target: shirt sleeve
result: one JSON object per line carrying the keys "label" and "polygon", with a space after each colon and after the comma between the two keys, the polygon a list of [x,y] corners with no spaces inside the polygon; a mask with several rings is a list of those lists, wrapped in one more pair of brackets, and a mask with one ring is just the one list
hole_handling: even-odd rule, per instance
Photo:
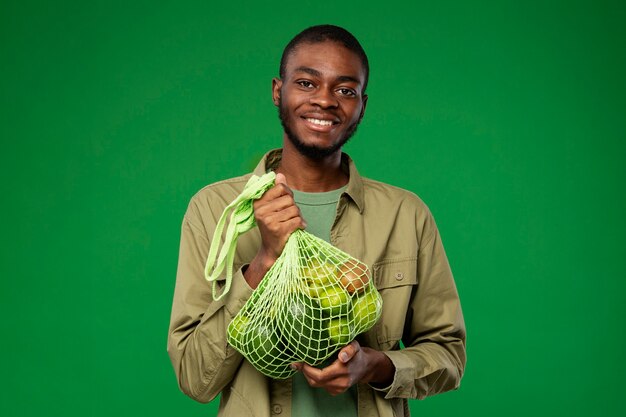
{"label": "shirt sleeve", "polygon": [[168,338],[168,352],[175,371],[180,389],[188,396],[200,402],[210,402],[231,381],[242,360],[242,356],[226,342],[227,326],[252,293],[239,268],[234,274],[229,293],[218,301],[214,301],[211,292],[211,284],[207,282],[204,276],[204,269],[209,246],[209,241],[205,229],[199,226],[193,210],[188,209],[182,224],[179,258]]}
{"label": "shirt sleeve", "polygon": [[413,294],[407,314],[403,337],[404,349],[384,352],[390,359],[395,367],[394,379],[390,386],[376,390],[385,392],[385,398],[422,398],[458,388],[464,371],[466,360],[466,331],[459,298],[448,260],[433,218],[429,214],[424,225],[423,242],[420,246],[417,265],[418,284]]}

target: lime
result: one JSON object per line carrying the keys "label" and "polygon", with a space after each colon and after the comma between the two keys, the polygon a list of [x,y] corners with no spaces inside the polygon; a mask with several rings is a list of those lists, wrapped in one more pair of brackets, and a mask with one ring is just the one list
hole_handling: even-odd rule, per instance
{"label": "lime", "polygon": [[246,358],[257,370],[270,377],[276,379],[282,379],[291,376],[294,372],[289,366],[294,360],[293,354],[286,348],[284,342],[271,322],[256,325],[253,318],[248,325],[248,330],[244,335],[244,349],[242,352]]}
{"label": "lime", "polygon": [[382,300],[380,295],[373,287],[369,287],[364,293],[354,299],[352,303],[352,311],[356,328],[358,333],[368,330],[377,322],[380,317],[382,310]]}
{"label": "lime", "polygon": [[305,280],[309,296],[314,297],[319,297],[322,290],[327,287],[333,285],[333,281],[335,280],[334,267],[332,264],[323,263],[316,259],[311,259],[300,269],[301,278]]}
{"label": "lime", "polygon": [[249,317],[243,314],[238,314],[231,322],[228,327],[228,331],[229,343],[233,346],[239,350],[243,342],[243,336],[245,332],[249,322]]}
{"label": "lime", "polygon": [[347,314],[350,303],[350,297],[346,291],[340,285],[332,285],[332,286],[325,288],[320,292],[319,301],[321,307],[326,315],[332,317]]}
{"label": "lime", "polygon": [[315,362],[327,354],[328,344],[328,338],[325,328],[322,323],[320,309],[316,302],[304,294],[294,293],[288,297],[280,311],[278,322],[282,335],[290,349],[293,351],[298,360],[304,361],[311,364]]}
{"label": "lime", "polygon": [[270,323],[263,323],[253,326],[248,324],[248,330],[244,335],[244,345],[246,356],[251,363],[258,369],[272,369],[280,366],[289,364],[290,358],[288,353],[278,334]]}
{"label": "lime", "polygon": [[352,327],[348,316],[341,316],[341,317],[328,320],[328,333],[331,343],[338,345],[343,346],[347,344],[352,340],[354,336]]}

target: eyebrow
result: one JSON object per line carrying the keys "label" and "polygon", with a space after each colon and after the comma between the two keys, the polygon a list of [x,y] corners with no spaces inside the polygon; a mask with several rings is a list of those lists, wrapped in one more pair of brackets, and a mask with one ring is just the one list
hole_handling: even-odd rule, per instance
{"label": "eyebrow", "polygon": [[[294,72],[304,72],[316,77],[321,77],[322,73],[319,71],[309,67],[303,66],[295,68]],[[336,77],[336,81],[343,82],[353,82],[360,85],[362,83],[358,79],[352,76],[344,75]]]}

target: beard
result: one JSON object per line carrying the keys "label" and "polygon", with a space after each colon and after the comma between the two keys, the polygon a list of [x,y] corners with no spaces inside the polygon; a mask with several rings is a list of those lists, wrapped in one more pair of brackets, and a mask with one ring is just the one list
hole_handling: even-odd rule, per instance
{"label": "beard", "polygon": [[279,98],[279,117],[281,124],[288,139],[301,154],[306,157],[313,160],[321,160],[333,154],[344,146],[355,133],[360,122],[360,119],[349,125],[340,141],[327,147],[323,147],[315,145],[309,145],[302,141],[295,133],[291,127],[287,110]]}

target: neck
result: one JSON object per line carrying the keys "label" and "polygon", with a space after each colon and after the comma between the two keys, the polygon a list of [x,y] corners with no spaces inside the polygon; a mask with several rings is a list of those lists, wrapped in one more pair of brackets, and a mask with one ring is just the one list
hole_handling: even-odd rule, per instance
{"label": "neck", "polygon": [[341,150],[321,159],[311,159],[299,153],[287,138],[284,138],[282,156],[279,167],[275,171],[285,175],[288,187],[305,192],[323,192],[335,190],[347,184],[349,176],[341,170]]}

